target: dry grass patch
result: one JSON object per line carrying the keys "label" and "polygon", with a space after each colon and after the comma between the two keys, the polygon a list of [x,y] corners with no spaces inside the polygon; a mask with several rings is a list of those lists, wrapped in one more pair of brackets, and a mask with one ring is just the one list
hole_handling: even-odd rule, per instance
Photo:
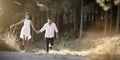
{"label": "dry grass patch", "polygon": [[2,35],[4,36],[0,38],[0,51],[20,51],[19,44],[16,42],[18,41],[17,36],[12,34],[13,33],[7,32],[6,33]]}

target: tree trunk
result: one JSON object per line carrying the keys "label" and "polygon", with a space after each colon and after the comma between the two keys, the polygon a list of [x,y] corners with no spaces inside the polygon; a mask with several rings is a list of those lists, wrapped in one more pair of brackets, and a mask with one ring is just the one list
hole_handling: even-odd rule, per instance
{"label": "tree trunk", "polygon": [[80,33],[79,37],[81,38],[83,33],[83,0],[81,0],[81,15],[80,26]]}
{"label": "tree trunk", "polygon": [[116,29],[115,33],[117,34],[119,32],[119,28],[120,16],[120,3],[118,6],[117,17],[116,25]]}
{"label": "tree trunk", "polygon": [[80,16],[80,11],[78,10],[81,10],[77,7],[76,6],[75,16],[76,14],[75,19],[76,17],[75,22],[75,27],[76,25],[75,29],[75,33],[78,33],[79,31],[79,30],[80,18],[79,20]]}
{"label": "tree trunk", "polygon": [[74,22],[74,32],[76,32],[77,28],[77,22],[76,24],[77,20],[76,22],[76,15],[75,17],[76,13],[76,11],[75,9],[73,13],[74,19],[73,18]]}
{"label": "tree trunk", "polygon": [[112,32],[112,8],[110,11],[110,30],[109,28],[110,31],[110,35]]}
{"label": "tree trunk", "polygon": [[67,24],[69,24],[70,20],[69,21],[70,14],[68,12],[67,19],[68,20]]}
{"label": "tree trunk", "polygon": [[59,27],[59,31],[65,30],[61,28],[63,28],[63,10],[59,15],[59,21],[58,19],[59,25],[58,23]]}
{"label": "tree trunk", "polygon": [[105,13],[105,21],[104,32],[105,37],[107,33],[107,27],[108,17],[107,10]]}
{"label": "tree trunk", "polygon": [[55,21],[58,28],[58,31],[60,27],[59,26],[59,15],[57,11],[56,13],[56,21]]}

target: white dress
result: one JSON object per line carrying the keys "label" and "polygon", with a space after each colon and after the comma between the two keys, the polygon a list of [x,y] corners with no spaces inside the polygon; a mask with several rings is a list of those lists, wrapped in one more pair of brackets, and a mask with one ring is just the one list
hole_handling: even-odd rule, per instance
{"label": "white dress", "polygon": [[20,38],[24,39],[24,36],[29,38],[28,39],[28,40],[31,39],[30,26],[30,20],[26,19],[24,21],[24,25],[21,30],[20,37]]}

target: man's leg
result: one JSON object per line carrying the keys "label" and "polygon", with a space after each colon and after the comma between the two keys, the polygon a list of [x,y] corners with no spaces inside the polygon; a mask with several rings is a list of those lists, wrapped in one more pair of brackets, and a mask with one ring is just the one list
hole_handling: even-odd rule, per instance
{"label": "man's leg", "polygon": [[48,47],[50,47],[51,50],[54,44],[54,38],[50,38],[50,45],[52,45]]}
{"label": "man's leg", "polygon": [[46,49],[45,47],[47,53],[48,51],[49,53],[49,38],[46,38]]}

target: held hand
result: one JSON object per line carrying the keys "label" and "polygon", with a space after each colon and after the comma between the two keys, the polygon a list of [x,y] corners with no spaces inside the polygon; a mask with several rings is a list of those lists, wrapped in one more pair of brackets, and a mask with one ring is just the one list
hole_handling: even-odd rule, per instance
{"label": "held hand", "polygon": [[42,33],[40,31],[36,31],[37,34]]}

